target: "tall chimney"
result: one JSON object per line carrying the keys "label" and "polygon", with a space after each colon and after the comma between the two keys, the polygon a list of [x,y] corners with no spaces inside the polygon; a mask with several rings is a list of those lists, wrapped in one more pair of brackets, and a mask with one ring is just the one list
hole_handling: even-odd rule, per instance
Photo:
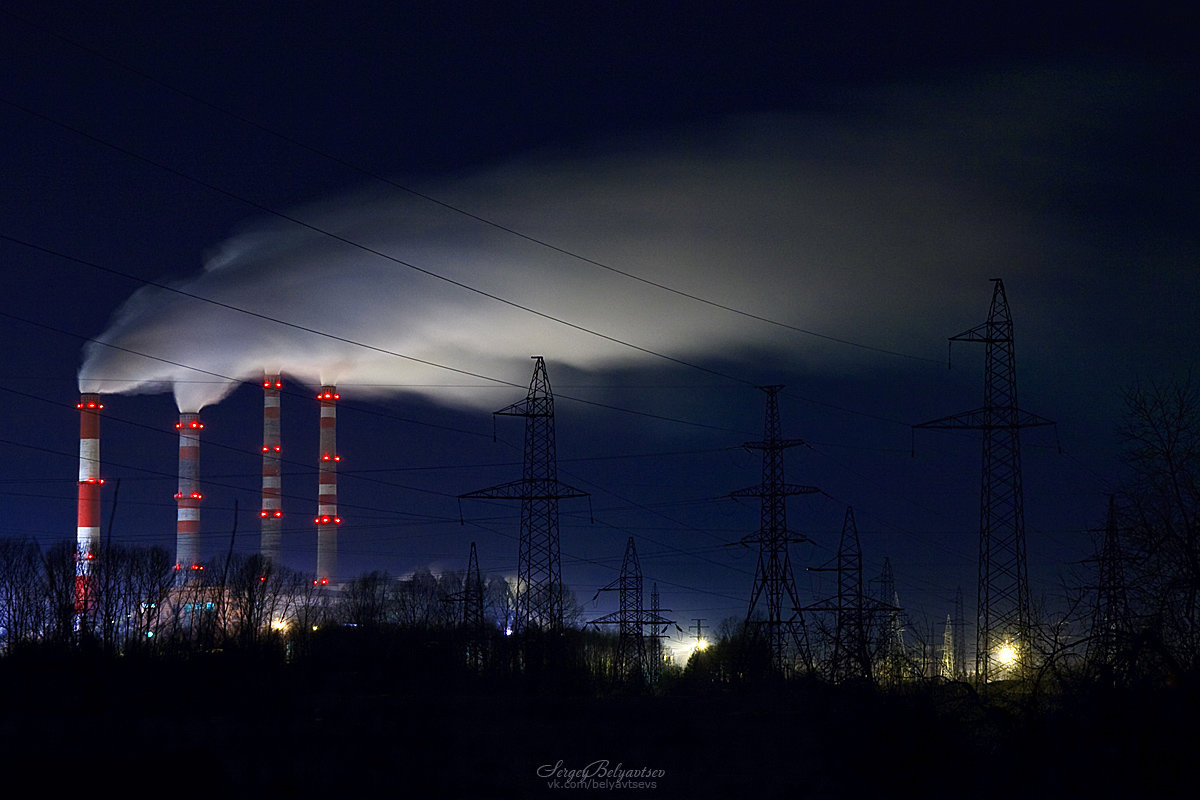
{"label": "tall chimney", "polygon": [[86,609],[91,571],[91,561],[95,556],[100,542],[100,487],[103,482],[99,475],[99,447],[100,411],[103,407],[98,394],[81,394],[77,407],[80,411],[80,449],[78,486],[77,525],[76,606],[79,611]]}
{"label": "tall chimney", "polygon": [[320,402],[320,443],[318,513],[315,521],[317,526],[317,569],[316,584],[327,585],[335,583],[337,567],[337,525],[342,522],[337,513],[337,483],[336,464],[340,460],[336,452],[336,402],[339,398],[334,385],[322,386],[318,398]]}
{"label": "tall chimney", "polygon": [[180,433],[179,442],[179,487],[175,497],[177,501],[177,549],[176,570],[201,570],[199,549],[200,507],[202,496],[199,490],[198,476],[199,472],[199,433],[204,427],[196,413],[181,413],[176,426]]}
{"label": "tall chimney", "polygon": [[277,563],[281,561],[281,483],[280,400],[281,380],[279,374],[268,374],[263,377],[264,403],[262,462],[262,503],[260,512],[261,530],[260,552],[263,557]]}

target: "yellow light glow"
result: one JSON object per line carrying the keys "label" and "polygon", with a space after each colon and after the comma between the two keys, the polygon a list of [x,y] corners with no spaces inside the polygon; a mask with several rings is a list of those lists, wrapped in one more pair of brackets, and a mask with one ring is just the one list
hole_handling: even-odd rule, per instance
{"label": "yellow light glow", "polygon": [[276,619],[271,622],[271,628],[276,631],[286,631],[288,627],[288,621],[281,619]]}
{"label": "yellow light glow", "polygon": [[998,664],[1006,667],[1015,664],[1018,656],[1016,648],[1010,642],[1006,642],[997,649],[995,656]]}
{"label": "yellow light glow", "polygon": [[707,648],[709,644],[706,639],[700,638],[702,639],[698,639],[695,645],[695,650],[703,650]]}

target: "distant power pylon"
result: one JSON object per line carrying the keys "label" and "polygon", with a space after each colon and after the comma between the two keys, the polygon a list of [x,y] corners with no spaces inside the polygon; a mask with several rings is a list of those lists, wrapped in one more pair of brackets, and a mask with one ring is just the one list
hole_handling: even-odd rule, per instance
{"label": "distant power pylon", "polygon": [[[782,439],[777,395],[783,386],[760,387],[767,395],[764,439],[759,441],[743,443],[745,449],[762,451],[762,480],[760,485],[732,492],[732,498],[757,497],[761,499],[760,526],[758,533],[743,539],[743,544],[758,544],[759,557],[747,615],[747,623],[762,625],[767,632],[774,669],[790,674],[798,659],[805,669],[811,671],[813,665],[801,604],[798,597],[788,551],[788,543],[808,541],[788,530],[786,520],[786,497],[793,495],[818,493],[817,487],[789,484],[784,481],[783,450],[805,443],[801,439]],[[755,618],[764,599],[766,607],[766,619]]]}
{"label": "distant power pylon", "polygon": [[462,590],[448,599],[461,602],[463,606],[461,625],[467,641],[467,656],[468,664],[477,670],[483,666],[483,652],[487,640],[484,613],[484,590],[477,557],[476,543],[471,541],[467,570],[464,577]]}
{"label": "distant power pylon", "polygon": [[594,625],[617,624],[619,628],[617,657],[614,666],[616,676],[622,680],[649,681],[645,635],[645,627],[649,625],[658,626],[673,624],[655,611],[648,611],[643,608],[643,578],[633,537],[629,537],[619,578],[599,591],[618,591],[620,611],[589,621]]}
{"label": "distant power pylon", "polygon": [[[664,660],[664,653],[663,640],[667,634],[668,624],[653,623],[652,632],[649,636],[647,646],[648,672],[649,681],[651,685],[657,685],[661,677]],[[660,595],[656,583],[652,584],[650,614],[651,618],[660,618],[663,611],[670,611],[661,607]]]}
{"label": "distant power pylon", "polygon": [[883,662],[881,675],[888,683],[897,684],[906,677],[908,670],[907,650],[904,641],[903,613],[895,586],[894,574],[889,558],[885,556],[879,580],[880,592],[877,610],[885,615],[886,623],[882,626],[884,639],[881,653]]}
{"label": "distant power pylon", "polygon": [[976,673],[981,682],[1012,675],[1028,664],[1031,653],[1031,617],[1026,555],[1020,451],[1020,428],[1054,424],[1018,407],[1012,318],[1001,279],[993,279],[994,290],[987,321],[948,340],[986,344],[984,405],[980,408],[920,424],[916,428],[941,429],[970,429],[983,431],[982,480],[977,622]]}
{"label": "distant power pylon", "polygon": [[688,627],[690,631],[693,627],[696,631],[695,637],[696,643],[696,648],[701,648],[706,645],[706,640],[703,634],[703,627],[704,618],[694,618],[696,624]]}
{"label": "distant power pylon", "polygon": [[943,633],[942,652],[940,662],[939,675],[947,679],[954,679],[956,671],[954,654],[955,650],[955,641],[952,615],[947,614]]}
{"label": "distant power pylon", "polygon": [[563,588],[561,576],[558,501],[568,498],[584,497],[588,494],[558,481],[557,472],[553,399],[543,356],[533,356],[535,364],[526,399],[497,410],[494,414],[526,418],[522,479],[463,494],[463,498],[521,500],[521,524],[514,632],[525,633],[530,631],[557,632],[563,628]]}
{"label": "distant power pylon", "polygon": [[967,665],[964,606],[962,590],[959,586],[955,593],[953,624],[954,649],[953,656],[954,670],[952,676],[955,680],[965,680],[967,676]]}
{"label": "distant power pylon", "polygon": [[[867,620],[868,610],[863,591],[862,568],[862,553],[852,507],[847,507],[835,566],[838,582],[838,593],[835,605],[826,604],[807,606],[806,611],[833,611],[835,615],[835,631],[829,663],[829,676],[832,681],[839,682],[857,678],[872,679],[873,672]],[[827,568],[817,568],[812,571],[832,571]]]}
{"label": "distant power pylon", "polygon": [[1089,663],[1109,672],[1114,668],[1123,644],[1121,638],[1130,631],[1130,615],[1124,578],[1121,545],[1114,497],[1110,495],[1105,535],[1098,559],[1098,578],[1096,598],[1087,650],[1087,659]]}

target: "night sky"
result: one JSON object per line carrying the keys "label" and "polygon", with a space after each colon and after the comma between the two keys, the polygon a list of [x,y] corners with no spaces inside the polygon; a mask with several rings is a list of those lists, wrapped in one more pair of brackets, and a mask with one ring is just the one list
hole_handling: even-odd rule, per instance
{"label": "night sky", "polygon": [[943,621],[960,586],[974,620],[980,469],[978,434],[912,430],[911,425],[982,405],[983,347],[956,344],[947,370],[947,338],[985,321],[994,277],[1003,277],[1014,316],[1020,406],[1058,423],[1022,436],[1028,553],[1035,603],[1061,607],[1062,581],[1079,572],[1118,479],[1120,393],[1136,381],[1166,381],[1197,365],[1199,114],[1193,16],[1161,7],[974,11],[956,3],[916,16],[851,2],[834,11],[750,13],[725,4],[297,4],[93,4],[6,2],[0,10],[0,254],[6,275],[0,416],[2,536],[74,539],[80,376],[107,395],[102,428],[103,528],[114,540],[174,547],[177,403],[202,406],[203,552],[254,551],[258,540],[262,369],[283,368],[285,560],[296,569],[315,570],[317,383],[338,384],[340,572],[464,569],[472,540],[485,574],[516,574],[519,505],[456,499],[460,494],[520,477],[522,422],[490,413],[524,397],[535,353],[545,356],[556,399],[559,478],[592,496],[561,504],[562,575],[592,618],[616,609],[616,594],[593,595],[616,577],[628,536],[635,537],[645,577],[682,628],[746,614],[757,554],[736,544],[758,528],[758,506],[727,496],[760,480],[760,458],[739,445],[762,437],[765,384],[781,384],[783,435],[809,444],[787,451],[786,479],[823,490],[788,502],[789,527],[812,540],[791,550],[802,601],[819,603],[836,593],[831,573],[806,572],[833,559],[846,506],[854,507],[869,577],[890,557],[900,598],[918,628]]}

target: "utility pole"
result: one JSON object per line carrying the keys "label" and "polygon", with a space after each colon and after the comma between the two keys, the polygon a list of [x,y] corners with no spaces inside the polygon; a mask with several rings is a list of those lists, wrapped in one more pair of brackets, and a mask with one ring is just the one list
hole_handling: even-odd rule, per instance
{"label": "utility pole", "polygon": [[[765,628],[774,669],[785,674],[793,673],[798,659],[804,670],[811,671],[813,666],[804,619],[794,580],[788,549],[789,543],[808,541],[788,530],[786,520],[786,497],[793,495],[818,493],[818,488],[785,483],[782,451],[805,443],[800,439],[782,439],[777,396],[782,385],[760,387],[767,395],[764,435],[762,441],[744,442],[744,449],[762,451],[762,479],[759,485],[730,493],[733,498],[756,497],[761,499],[760,526],[758,533],[742,539],[743,545],[758,544],[759,556],[746,621]],[[765,604],[765,618],[757,617],[762,611]]]}
{"label": "utility pole", "polygon": [[1020,429],[1054,423],[1018,408],[1013,323],[1002,280],[996,278],[987,322],[949,339],[953,341],[984,343],[986,347],[984,405],[976,409],[914,426],[927,429],[970,429],[983,431],[982,475],[978,583],[976,673],[982,682],[1016,675],[1029,664],[1031,653],[1031,615],[1026,555],[1020,452]]}

